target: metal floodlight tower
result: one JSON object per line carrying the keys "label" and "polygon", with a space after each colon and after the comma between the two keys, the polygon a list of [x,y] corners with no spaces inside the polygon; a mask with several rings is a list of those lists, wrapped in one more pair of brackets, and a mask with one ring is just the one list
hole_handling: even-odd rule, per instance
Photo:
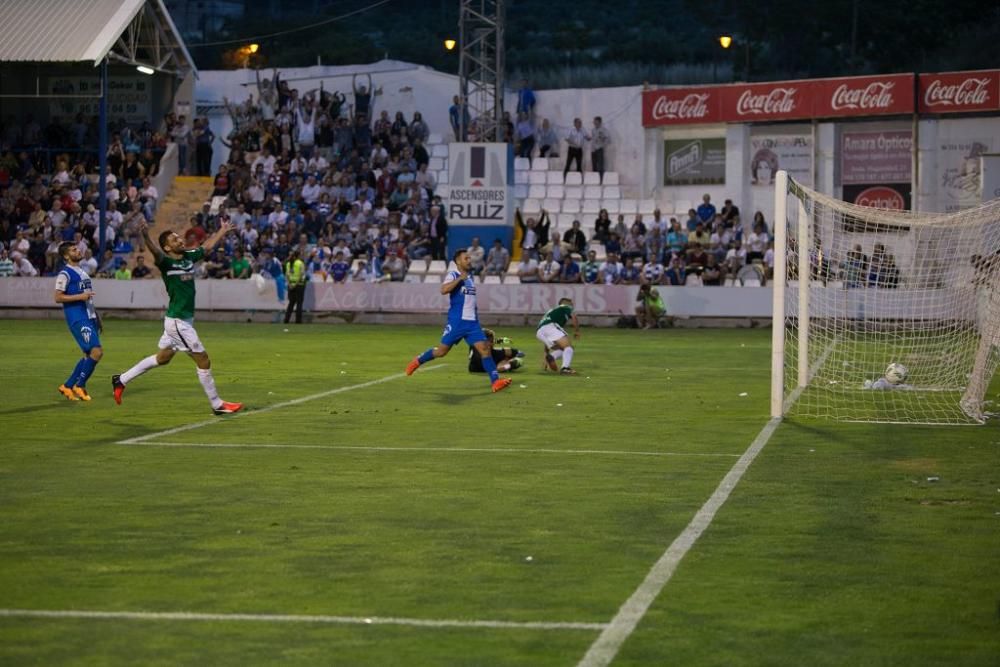
{"label": "metal floodlight tower", "polygon": [[464,140],[468,138],[467,122],[474,121],[478,126],[477,141],[503,141],[503,102],[505,59],[504,41],[506,0],[460,0],[459,34],[460,56],[459,64],[460,94],[469,114],[460,114],[461,135]]}

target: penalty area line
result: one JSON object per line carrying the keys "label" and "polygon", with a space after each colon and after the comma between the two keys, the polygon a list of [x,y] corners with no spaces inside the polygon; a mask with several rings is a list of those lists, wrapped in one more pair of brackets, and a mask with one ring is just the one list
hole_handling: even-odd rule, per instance
{"label": "penalty area line", "polygon": [[782,420],[776,417],[770,419],[737,462],[733,466],[712,494],[681,533],[656,562],[643,581],[589,648],[576,667],[604,667],[612,662],[623,644],[633,632],[659,594],[672,577],[683,558],[709,526],[717,513],[754,460],[767,443]]}
{"label": "penalty area line", "polygon": [[626,450],[580,450],[541,448],[480,448],[458,447],[412,447],[329,445],[270,443],[217,443],[156,441],[127,443],[140,446],[157,447],[243,449],[314,449],[336,451],[382,452],[419,452],[509,454],[591,455],[646,457],[698,457],[721,458],[739,458],[741,454],[694,452],[665,452]]}
{"label": "penalty area line", "polygon": [[[155,438],[187,431],[214,424],[219,424],[244,416],[261,414],[282,408],[300,404],[337,394],[357,389],[362,389],[404,377],[406,373],[399,373],[358,384],[333,389],[299,398],[281,402],[258,409],[237,413],[222,420],[217,417],[211,419],[119,441],[114,444],[129,445],[140,444]],[[447,367],[447,362],[438,365],[419,371],[428,372]]]}
{"label": "penalty area line", "polygon": [[297,623],[353,625],[388,625],[442,628],[482,628],[544,630],[576,630],[599,631],[606,627],[606,623],[572,622],[518,622],[514,621],[459,619],[432,619],[381,617],[352,617],[348,616],[224,613],[168,612],[63,610],[0,609],[0,617],[21,618],[165,621],[240,622]]}

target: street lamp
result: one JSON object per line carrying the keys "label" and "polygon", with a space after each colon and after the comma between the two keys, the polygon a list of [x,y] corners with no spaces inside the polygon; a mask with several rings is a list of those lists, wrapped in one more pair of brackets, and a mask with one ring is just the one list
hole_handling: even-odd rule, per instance
{"label": "street lamp", "polygon": [[732,36],[728,35],[722,35],[717,38],[719,43],[723,49],[727,49],[732,45],[733,40]]}
{"label": "street lamp", "polygon": [[450,38],[444,39],[444,45],[447,51],[452,51],[457,44],[456,40]]}

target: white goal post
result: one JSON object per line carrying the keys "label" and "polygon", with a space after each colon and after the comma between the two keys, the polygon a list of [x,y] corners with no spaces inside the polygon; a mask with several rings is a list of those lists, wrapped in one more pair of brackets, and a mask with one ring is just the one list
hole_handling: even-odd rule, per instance
{"label": "white goal post", "polygon": [[[927,214],[863,207],[843,202],[804,187],[779,170],[775,184],[774,257],[771,414],[844,421],[939,424],[975,424],[985,422],[988,388],[1000,359],[1000,199],[952,214]],[[895,364],[894,372],[885,377],[888,365]]]}

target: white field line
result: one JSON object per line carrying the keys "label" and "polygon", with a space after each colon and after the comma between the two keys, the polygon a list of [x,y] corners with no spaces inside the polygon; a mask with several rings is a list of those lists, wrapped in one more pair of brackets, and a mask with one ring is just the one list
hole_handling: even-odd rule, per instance
{"label": "white field line", "polygon": [[491,620],[432,619],[384,617],[359,617],[315,615],[173,612],[67,610],[0,609],[0,617],[24,618],[170,621],[251,622],[362,625],[396,625],[418,627],[453,628],[488,628],[542,630],[579,630],[598,631],[607,627],[604,623],[570,622],[522,622]]}
{"label": "white field line", "polygon": [[[405,377],[405,373],[399,373],[359,384],[342,387],[299,398],[281,402],[262,408],[238,413],[224,419],[218,417],[170,429],[119,441],[114,444],[128,445],[137,444],[159,437],[195,429],[214,424],[219,424],[246,415],[255,415],[286,407],[303,403],[352,390],[365,388]],[[422,370],[419,372],[427,372],[446,367],[449,364],[443,363]]]}
{"label": "white field line", "polygon": [[632,633],[662,589],[671,578],[683,558],[709,526],[717,512],[725,502],[744,474],[781,422],[781,418],[771,418],[720,483],[712,495],[654,565],[641,584],[621,607],[616,615],[593,643],[580,661],[577,667],[595,667],[609,665],[625,641]]}
{"label": "white field line", "polygon": [[657,457],[711,457],[738,458],[740,454],[693,452],[664,452],[625,450],[573,450],[530,448],[478,448],[456,447],[400,447],[378,446],[348,446],[269,443],[209,443],[156,441],[154,442],[129,442],[130,445],[154,447],[260,449],[314,449],[338,451],[387,452],[419,452],[521,454],[590,455]]}

